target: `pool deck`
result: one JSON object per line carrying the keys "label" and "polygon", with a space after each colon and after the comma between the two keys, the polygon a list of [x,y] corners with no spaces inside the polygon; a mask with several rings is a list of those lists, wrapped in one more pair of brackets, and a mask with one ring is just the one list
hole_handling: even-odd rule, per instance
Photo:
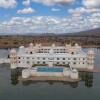
{"label": "pool deck", "polygon": [[19,79],[21,81],[39,81],[40,82],[51,81],[64,82],[78,82],[82,79],[72,79],[69,77],[57,77],[47,76],[49,77],[45,76],[34,76],[24,79],[20,76]]}
{"label": "pool deck", "polygon": [[94,69],[83,69],[77,68],[78,71],[83,72],[91,72],[96,73],[100,73],[100,67],[94,67]]}

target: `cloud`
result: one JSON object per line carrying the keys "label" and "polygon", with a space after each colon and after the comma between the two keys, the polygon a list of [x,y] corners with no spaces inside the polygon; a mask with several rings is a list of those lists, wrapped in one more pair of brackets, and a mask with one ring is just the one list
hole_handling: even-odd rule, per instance
{"label": "cloud", "polygon": [[61,10],[57,8],[53,8],[50,10],[56,12],[57,10],[57,12]]}
{"label": "cloud", "polygon": [[12,34],[10,33],[15,34],[13,33],[18,34],[23,34],[34,33],[32,34],[37,33],[54,33],[58,34],[63,33],[70,33],[82,31],[95,28],[100,27],[100,22],[99,17],[100,19],[100,13],[94,13],[84,17],[82,16],[70,16],[63,18],[56,17],[50,16],[35,16],[30,18],[24,17],[14,17],[9,20],[10,21],[5,21],[0,24],[0,34],[3,33],[8,34]]}
{"label": "cloud", "polygon": [[61,4],[66,3],[67,4],[72,3],[76,0],[31,0],[34,2],[41,3],[48,6],[56,4]]}
{"label": "cloud", "polygon": [[17,1],[15,0],[0,0],[0,7],[5,8],[12,8],[16,6],[17,5]]}
{"label": "cloud", "polygon": [[30,0],[25,0],[21,3],[23,3],[23,5],[28,6],[30,5]]}
{"label": "cloud", "polygon": [[29,7],[30,8],[25,8],[21,10],[18,10],[17,13],[20,14],[30,14],[34,12],[35,12],[35,10]]}
{"label": "cloud", "polygon": [[83,0],[83,2],[82,2],[85,7],[90,8],[95,8],[99,7],[100,9],[100,0]]}
{"label": "cloud", "polygon": [[83,7],[79,7],[74,9],[69,9],[68,11],[70,14],[82,16],[82,14],[86,14],[93,13],[100,12],[100,9],[96,8],[87,8]]}

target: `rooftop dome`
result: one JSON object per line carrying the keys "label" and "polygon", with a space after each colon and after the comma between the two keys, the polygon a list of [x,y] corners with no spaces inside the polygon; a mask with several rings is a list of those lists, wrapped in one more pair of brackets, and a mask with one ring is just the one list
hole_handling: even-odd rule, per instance
{"label": "rooftop dome", "polygon": [[88,53],[89,54],[94,54],[94,51],[93,50],[89,50]]}
{"label": "rooftop dome", "polygon": [[55,44],[52,44],[52,47],[55,47]]}
{"label": "rooftop dome", "polygon": [[20,46],[19,49],[23,49],[24,47],[25,46]]}
{"label": "rooftop dome", "polygon": [[24,48],[24,46],[20,46],[19,48]]}
{"label": "rooftop dome", "polygon": [[75,45],[75,46],[79,46],[76,42]]}
{"label": "rooftop dome", "polygon": [[20,46],[19,49],[19,53],[23,53],[25,50],[24,46]]}
{"label": "rooftop dome", "polygon": [[29,46],[33,46],[33,43],[30,43]]}
{"label": "rooftop dome", "polygon": [[50,49],[49,52],[50,53],[52,54],[54,52],[53,49]]}
{"label": "rooftop dome", "polygon": [[12,53],[16,53],[16,51],[17,50],[13,49],[9,52]]}

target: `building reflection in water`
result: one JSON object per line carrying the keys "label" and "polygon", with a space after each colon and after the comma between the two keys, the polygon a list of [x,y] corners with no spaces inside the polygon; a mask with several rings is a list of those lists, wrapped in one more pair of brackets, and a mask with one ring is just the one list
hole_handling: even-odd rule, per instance
{"label": "building reflection in water", "polygon": [[17,85],[19,82],[18,78],[20,75],[20,71],[18,69],[15,69],[11,70],[11,84],[13,85]]}
{"label": "building reflection in water", "polygon": [[85,86],[89,88],[93,86],[93,73],[91,72],[81,72],[79,73],[82,80],[83,81],[85,82]]}
{"label": "building reflection in water", "polygon": [[[91,72],[79,72],[79,76],[80,76],[82,82],[84,82],[85,87],[90,88],[93,86],[93,73]],[[17,85],[19,82],[18,78],[21,74],[21,70],[17,69],[13,70],[11,70],[11,84],[13,85]],[[59,82],[64,84],[62,85],[69,85],[73,88],[77,88],[79,84],[79,82],[70,83],[68,82]],[[22,84],[25,86],[27,86],[31,84],[36,84],[40,82],[38,81],[39,82],[33,81],[22,81]],[[54,83],[59,83],[56,81],[44,81],[51,85],[56,84]]]}

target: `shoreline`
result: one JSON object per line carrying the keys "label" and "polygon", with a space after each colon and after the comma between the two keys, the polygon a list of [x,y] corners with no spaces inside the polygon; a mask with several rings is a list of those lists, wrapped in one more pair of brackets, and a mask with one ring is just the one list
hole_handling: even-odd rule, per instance
{"label": "shoreline", "polygon": [[70,44],[75,45],[73,44],[77,43],[83,47],[86,48],[92,48],[90,47],[96,48],[100,48],[100,37],[81,37],[83,36],[76,37],[72,36],[74,37],[66,36],[45,36],[47,37],[43,36],[0,36],[0,42],[1,46],[0,44],[0,49],[16,48],[17,48],[22,45],[27,46],[28,46],[29,43],[37,44],[35,43],[39,44],[41,43],[43,45],[50,45],[54,43],[57,45],[61,45]]}
{"label": "shoreline", "polygon": [[[91,45],[87,46],[89,45],[85,45],[81,47],[84,48],[95,48],[100,49],[100,45],[96,46],[98,45]],[[0,48],[1,49],[8,49],[15,48],[19,48],[19,46],[22,46],[20,45],[18,46],[13,46],[5,47],[7,46],[3,47],[5,46],[1,47]]]}

